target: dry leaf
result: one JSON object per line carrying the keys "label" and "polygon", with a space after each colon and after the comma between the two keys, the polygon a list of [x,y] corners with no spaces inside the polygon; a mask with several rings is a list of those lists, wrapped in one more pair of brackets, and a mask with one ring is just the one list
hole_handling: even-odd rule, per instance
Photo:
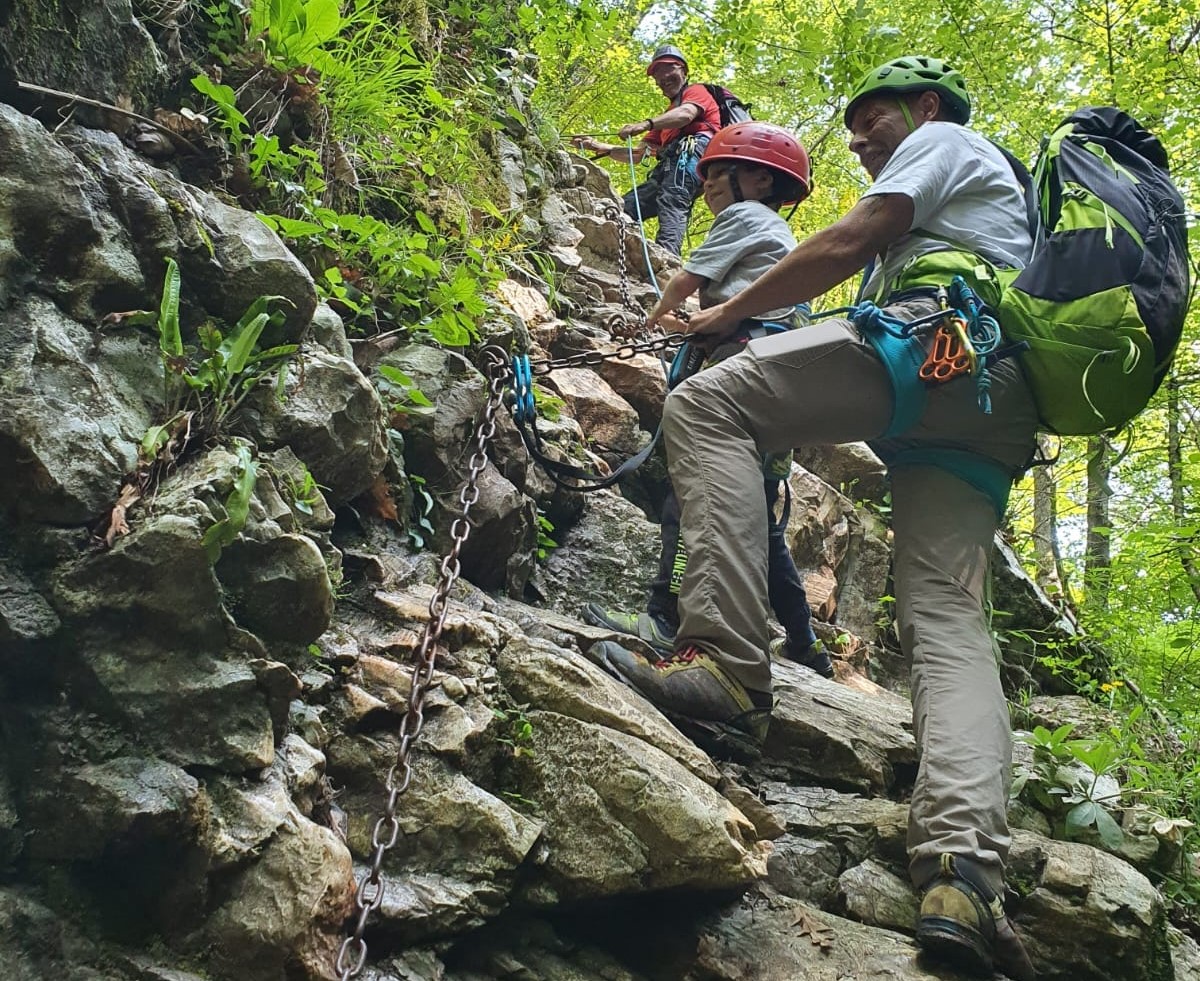
{"label": "dry leaf", "polygon": [[141,490],[134,484],[124,484],[121,490],[118,499],[113,505],[109,521],[109,525],[104,535],[105,546],[111,547],[116,538],[128,534],[130,529],[126,520],[127,510],[141,498]]}
{"label": "dry leaf", "polygon": [[381,474],[377,476],[375,480],[365,493],[365,497],[369,500],[371,512],[378,516],[387,520],[399,521],[399,515],[387,481]]}
{"label": "dry leaf", "polygon": [[791,924],[798,927],[798,934],[809,937],[813,945],[819,947],[823,953],[831,953],[834,942],[834,933],[833,929],[821,921],[805,908],[798,907]]}

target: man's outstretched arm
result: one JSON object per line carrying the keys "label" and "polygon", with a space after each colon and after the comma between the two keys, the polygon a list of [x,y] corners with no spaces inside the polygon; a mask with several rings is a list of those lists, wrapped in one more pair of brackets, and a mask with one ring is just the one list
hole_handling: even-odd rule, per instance
{"label": "man's outstretched arm", "polygon": [[914,212],[912,200],[903,194],[881,194],[864,197],[836,223],[812,235],[751,285],[727,301],[692,316],[688,333],[704,334],[718,338],[732,331],[742,319],[771,310],[813,299],[856,274],[875,256],[884,252],[888,246],[910,230]]}

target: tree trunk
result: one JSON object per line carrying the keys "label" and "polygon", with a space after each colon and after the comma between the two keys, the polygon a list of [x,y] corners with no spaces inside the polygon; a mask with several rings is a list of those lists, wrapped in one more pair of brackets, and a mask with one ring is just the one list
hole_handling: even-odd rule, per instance
{"label": "tree trunk", "polygon": [[[1171,491],[1172,515],[1177,526],[1187,526],[1189,517],[1186,509],[1184,483],[1182,424],[1180,413],[1180,382],[1173,373],[1166,381],[1168,417],[1168,468]],[[1180,543],[1178,554],[1191,589],[1198,602],[1200,602],[1200,568],[1194,556],[1195,543],[1192,539]]]}
{"label": "tree trunk", "polygon": [[[1036,582],[1055,603],[1070,605],[1070,598],[1065,585],[1057,536],[1057,484],[1051,465],[1033,467],[1034,492],[1033,539]],[[1039,436],[1040,456],[1049,458],[1049,440],[1044,436]]]}
{"label": "tree trunk", "polygon": [[1111,565],[1110,504],[1112,493],[1109,484],[1111,453],[1108,441],[1102,436],[1093,436],[1088,440],[1087,491],[1087,525],[1084,574],[1088,603],[1107,610]]}

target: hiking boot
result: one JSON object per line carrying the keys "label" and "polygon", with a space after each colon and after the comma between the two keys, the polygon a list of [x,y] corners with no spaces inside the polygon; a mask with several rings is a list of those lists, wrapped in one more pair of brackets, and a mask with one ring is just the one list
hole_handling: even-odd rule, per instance
{"label": "hiking boot", "polygon": [[744,744],[747,736],[755,750],[763,744],[770,718],[771,696],[766,692],[750,692],[723,669],[713,656],[699,647],[688,645],[655,662],[614,642],[601,642],[592,648],[593,659],[602,663],[618,678],[645,697],[674,722],[683,722],[691,734],[698,729],[710,734],[738,737]]}
{"label": "hiking boot", "polygon": [[1032,964],[1012,923],[1005,913],[999,897],[979,875],[977,867],[969,860],[947,854],[941,857],[941,867],[937,877],[925,886],[916,931],[916,942],[929,957],[978,977],[990,978],[995,969],[1017,981],[1035,981],[1036,976]]}
{"label": "hiking boot", "polygon": [[785,658],[810,669],[827,679],[834,678],[834,669],[832,661],[821,640],[815,640],[810,646],[800,649],[788,638],[776,651]]}
{"label": "hiking boot", "polygon": [[590,624],[638,637],[655,650],[665,655],[671,653],[674,648],[675,631],[660,617],[648,612],[633,614],[620,611],[606,609],[594,603],[588,603],[584,608],[583,619]]}

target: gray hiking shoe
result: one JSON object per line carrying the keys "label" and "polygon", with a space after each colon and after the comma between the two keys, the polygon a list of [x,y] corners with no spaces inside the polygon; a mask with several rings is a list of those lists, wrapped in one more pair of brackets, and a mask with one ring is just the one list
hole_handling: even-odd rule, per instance
{"label": "gray hiking shoe", "polygon": [[695,646],[686,646],[657,661],[653,661],[614,642],[602,642],[592,647],[593,656],[625,683],[640,693],[672,720],[698,724],[708,732],[735,730],[749,738],[756,747],[761,747],[770,719],[771,695],[764,692],[751,693],[721,667],[711,654]]}
{"label": "gray hiking shoe", "polygon": [[662,619],[647,612],[633,614],[604,608],[594,603],[588,603],[584,610],[583,619],[593,625],[637,637],[662,654],[670,654],[674,648],[675,633]]}
{"label": "gray hiking shoe", "polygon": [[941,856],[941,867],[937,876],[924,889],[916,930],[917,943],[930,958],[953,966],[974,976],[988,978],[998,971],[1017,981],[1036,981],[1036,974],[1024,946],[1004,910],[999,898],[977,872],[977,867],[967,859],[946,854]]}

